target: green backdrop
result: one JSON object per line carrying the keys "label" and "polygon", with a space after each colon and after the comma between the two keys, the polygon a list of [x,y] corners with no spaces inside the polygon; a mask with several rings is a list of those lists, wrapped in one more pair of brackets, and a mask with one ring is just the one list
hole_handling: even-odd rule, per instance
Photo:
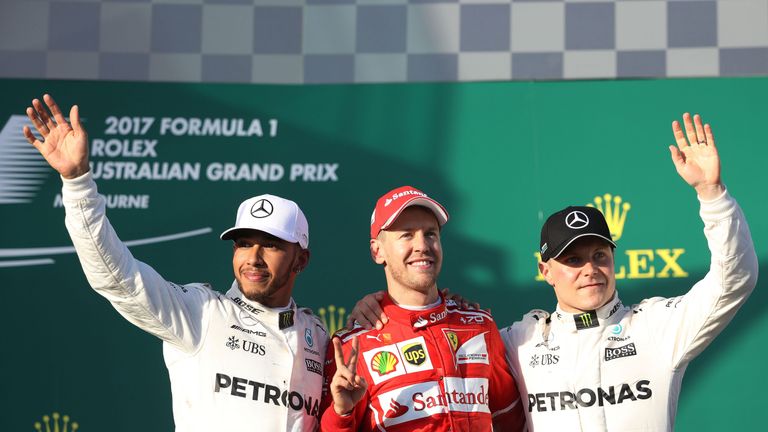
{"label": "green backdrop", "polygon": [[[0,431],[32,431],[45,415],[65,414],[84,431],[172,431],[170,390],[159,341],[131,326],[88,287],[65,231],[59,199],[60,181],[28,148],[19,132],[29,100],[49,91],[63,107],[79,104],[93,144],[91,158],[101,192],[110,196],[109,217],[123,240],[136,242],[131,251],[173,282],[209,282],[223,292],[232,280],[230,243],[218,241],[218,234],[232,224],[239,201],[259,193],[275,193],[299,201],[310,222],[311,263],[300,277],[294,294],[299,303],[330,315],[329,306],[349,309],[361,295],[384,287],[383,271],[368,258],[368,224],[375,199],[392,187],[407,184],[419,187],[446,205],[452,218],[443,233],[445,259],[440,284],[492,308],[499,325],[507,325],[532,308],[552,309],[556,303],[550,287],[535,278],[539,228],[545,216],[569,204],[589,204],[608,194],[622,199],[616,225],[618,288],[626,304],[651,296],[681,295],[706,272],[709,260],[694,192],[676,175],[666,147],[673,142],[670,123],[685,111],[700,112],[713,126],[723,161],[723,179],[747,213],[764,272],[767,201],[765,171],[768,149],[764,130],[768,79],[735,79],[304,86],[279,86],[0,80],[0,121],[5,122],[0,137],[0,275],[3,290]],[[765,282],[761,282],[749,302],[713,345],[689,367],[680,401],[677,430],[755,430],[768,400],[765,339],[768,334]]]}

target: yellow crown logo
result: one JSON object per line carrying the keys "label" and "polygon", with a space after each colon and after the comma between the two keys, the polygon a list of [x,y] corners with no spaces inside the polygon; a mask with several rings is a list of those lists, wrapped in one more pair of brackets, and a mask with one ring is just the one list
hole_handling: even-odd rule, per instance
{"label": "yellow crown logo", "polygon": [[586,206],[597,208],[604,215],[612,237],[614,241],[618,241],[621,237],[623,233],[624,225],[626,221],[627,213],[632,206],[627,202],[622,202],[621,196],[613,196],[607,193],[602,196],[596,196],[594,199],[594,204],[590,203]]}
{"label": "yellow crown logo", "polygon": [[[52,416],[44,415],[42,417],[43,423],[35,422],[34,425],[35,430],[39,432],[76,432],[80,425],[76,422],[70,422],[70,417],[67,415],[60,416],[59,412],[55,412],[50,415]],[[59,420],[64,421],[61,424]],[[53,423],[50,422],[52,418]]]}
{"label": "yellow crown logo", "polygon": [[345,316],[346,310],[342,306],[337,309],[335,305],[330,305],[326,307],[328,308],[322,307],[318,309],[318,314],[325,325],[330,334],[334,334],[338,330],[345,326]]}

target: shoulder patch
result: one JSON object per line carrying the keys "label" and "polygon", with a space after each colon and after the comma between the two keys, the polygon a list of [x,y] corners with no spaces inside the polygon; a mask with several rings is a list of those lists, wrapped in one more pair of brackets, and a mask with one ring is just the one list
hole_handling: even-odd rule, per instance
{"label": "shoulder patch", "polygon": [[486,322],[492,322],[494,321],[490,313],[480,310],[449,309],[446,309],[449,314],[453,315],[454,319],[458,319],[461,323],[466,324],[482,324]]}
{"label": "shoulder patch", "polygon": [[548,323],[550,320],[550,313],[546,311],[539,309],[534,309],[525,314],[524,318],[527,319],[532,319],[536,321],[540,320],[541,319],[545,319]]}
{"label": "shoulder patch", "polygon": [[327,334],[328,332],[322,320],[316,315],[313,312],[310,308],[302,307],[297,307],[298,311],[309,318]]}
{"label": "shoulder patch", "polygon": [[168,285],[172,288],[177,291],[185,294],[189,292],[190,290],[200,292],[205,292],[210,293],[214,295],[218,298],[225,296],[220,292],[213,289],[209,283],[200,283],[196,282],[184,284],[178,284],[167,280]]}
{"label": "shoulder patch", "polygon": [[334,333],[333,337],[337,337],[341,339],[342,343],[345,343],[353,338],[353,337],[362,335],[375,329],[366,329],[356,323],[355,324],[352,329],[348,329],[344,328],[338,330]]}

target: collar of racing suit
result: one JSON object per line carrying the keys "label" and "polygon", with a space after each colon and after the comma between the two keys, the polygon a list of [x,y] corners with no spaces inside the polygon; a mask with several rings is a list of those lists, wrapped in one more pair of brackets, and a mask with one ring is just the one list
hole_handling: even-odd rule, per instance
{"label": "collar of racing suit", "polygon": [[577,314],[569,313],[562,310],[558,305],[552,317],[553,321],[566,330],[570,332],[574,332],[591,328],[597,328],[617,323],[621,314],[616,313],[623,307],[617,292],[610,301],[596,310]]}
{"label": "collar of racing suit", "polygon": [[235,281],[225,295],[235,303],[245,312],[251,315],[259,321],[268,323],[282,330],[293,326],[296,312],[296,305],[292,297],[288,306],[283,308],[269,308],[257,302],[249,300],[243,295],[238,286],[237,281]]}
{"label": "collar of racing suit", "polygon": [[446,319],[447,315],[446,308],[446,301],[443,296],[439,293],[441,301],[438,305],[428,309],[420,310],[409,310],[401,307],[394,303],[390,296],[386,295],[380,304],[388,318],[404,325],[411,326],[415,331],[441,322]]}

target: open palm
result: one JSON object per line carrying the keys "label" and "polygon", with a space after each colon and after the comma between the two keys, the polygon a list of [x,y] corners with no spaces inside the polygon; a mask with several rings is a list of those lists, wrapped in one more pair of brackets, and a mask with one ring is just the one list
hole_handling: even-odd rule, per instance
{"label": "open palm", "polygon": [[49,164],[65,178],[75,178],[89,171],[88,160],[88,144],[87,133],[80,122],[79,110],[76,105],[71,108],[70,115],[71,125],[67,122],[58,106],[51,96],[46,94],[43,98],[48,108],[44,107],[40,100],[34,99],[31,107],[27,108],[26,113],[38,133],[42,136],[42,140],[38,139],[26,125],[23,132],[28,141],[39,151]]}
{"label": "open palm", "polygon": [[670,146],[671,157],[678,173],[686,182],[700,192],[708,188],[721,187],[721,175],[720,160],[712,131],[709,124],[703,125],[699,115],[695,115],[692,120],[690,114],[685,113],[683,117],[685,129],[685,135],[678,121],[674,121],[672,127],[677,146]]}

